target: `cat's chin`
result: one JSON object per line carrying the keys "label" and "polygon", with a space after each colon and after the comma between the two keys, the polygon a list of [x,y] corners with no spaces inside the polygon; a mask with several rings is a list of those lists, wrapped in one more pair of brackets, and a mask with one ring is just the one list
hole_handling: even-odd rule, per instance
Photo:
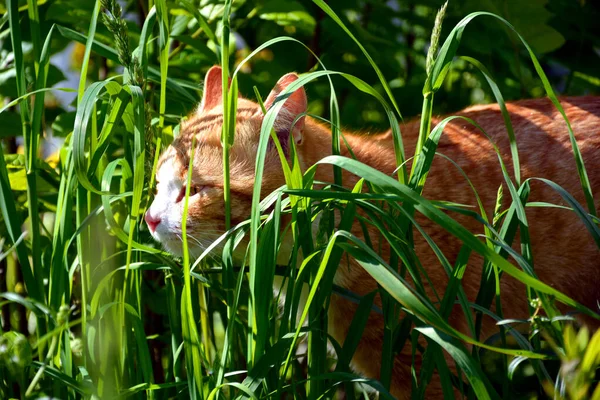
{"label": "cat's chin", "polygon": [[167,252],[172,254],[177,257],[183,257],[183,248],[181,240],[177,236],[173,234],[162,232],[156,231],[151,234],[153,239]]}
{"label": "cat's chin", "polygon": [[[176,257],[183,257],[183,244],[181,240],[177,238],[178,239],[160,241],[163,248],[169,253]],[[194,260],[201,256],[204,252],[207,249],[188,242],[188,250],[190,259]],[[218,246],[210,252],[209,258],[214,259],[216,257],[221,255],[222,250],[222,246]]]}
{"label": "cat's chin", "polygon": [[166,251],[173,255],[177,257],[181,257],[183,256],[183,252],[182,243],[173,241],[166,243],[162,243],[163,246]]}
{"label": "cat's chin", "polygon": [[[161,232],[155,231],[152,235],[153,239],[162,246],[165,251],[179,258],[183,257],[183,244],[181,238],[176,235],[169,232]],[[233,263],[241,267],[245,262],[247,241],[243,241],[236,248],[233,253]],[[292,247],[288,241],[284,240],[278,254],[277,263],[284,266],[288,263]],[[205,253],[207,248],[196,244],[194,240],[188,240],[188,251],[191,260],[195,260]],[[214,261],[221,259],[224,246],[222,241],[215,245],[211,243],[209,246],[213,246],[209,254],[206,254],[204,258],[210,259]],[[292,238],[290,233],[289,237]]]}
{"label": "cat's chin", "polygon": [[[164,243],[162,244],[164,249],[169,253],[176,257],[181,258],[183,257],[183,249],[182,242],[172,241],[174,242]],[[196,248],[193,246],[189,246],[188,248],[190,259],[194,260],[199,257],[202,253],[202,249]]]}

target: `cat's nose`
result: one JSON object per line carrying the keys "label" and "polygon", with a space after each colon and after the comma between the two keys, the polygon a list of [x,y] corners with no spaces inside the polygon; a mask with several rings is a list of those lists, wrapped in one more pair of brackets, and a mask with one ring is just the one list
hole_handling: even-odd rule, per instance
{"label": "cat's nose", "polygon": [[155,233],[154,232],[161,221],[161,217],[152,216],[150,212],[150,210],[148,210],[145,214],[145,220],[149,228],[151,233]]}

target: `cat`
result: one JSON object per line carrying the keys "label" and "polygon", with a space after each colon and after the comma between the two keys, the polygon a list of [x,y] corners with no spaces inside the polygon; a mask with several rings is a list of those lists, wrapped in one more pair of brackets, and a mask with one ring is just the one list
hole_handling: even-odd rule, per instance
{"label": "cat", "polygon": [[[160,157],[156,178],[157,193],[145,216],[151,235],[172,253],[181,255],[181,218],[186,176],[192,137],[196,136],[198,145],[194,157],[192,185],[190,189],[188,223],[191,251],[196,256],[224,231],[221,134],[222,120],[222,93],[221,68],[213,67],[206,74],[203,98],[199,108],[181,125],[180,134]],[[600,252],[580,220],[571,212],[563,209],[530,207],[527,211],[536,272],[540,279],[597,312],[600,298]],[[517,139],[523,177],[543,177],[556,182],[583,203],[583,194],[576,170],[566,124],[549,99],[536,99],[507,103]],[[465,171],[477,190],[488,214],[492,216],[499,187],[503,179],[498,161],[491,144],[476,128],[462,120],[454,120],[446,126],[437,150],[454,161]],[[235,142],[231,150],[231,220],[234,225],[247,219],[250,214],[255,160],[263,114],[259,104],[239,97]],[[304,116],[292,127],[292,121],[308,109],[305,90],[301,87],[289,96],[278,115],[274,126],[283,144],[294,141],[303,171],[331,153],[330,127]],[[561,103],[573,127],[589,176],[593,193],[600,193],[600,97],[561,98]],[[441,157],[435,157],[423,194],[428,199],[475,205],[473,192],[457,168]],[[391,132],[369,135],[343,133],[357,159],[389,175],[394,173],[396,166]],[[379,378],[383,331],[383,320],[381,314],[373,313],[351,363],[356,372],[371,378]],[[504,122],[497,104],[470,107],[456,114],[471,118],[482,126],[498,146],[506,164],[510,165],[510,147]],[[501,282],[504,316],[508,318],[526,318],[528,314],[524,285],[505,275]],[[378,288],[375,282],[353,259],[348,259],[352,267],[339,267],[334,282],[361,296]],[[332,295],[329,312],[329,327],[334,338],[342,344],[357,305],[339,296]],[[394,362],[391,393],[399,399],[410,398],[412,353],[405,347]],[[444,293],[448,278],[429,246],[415,233],[415,250],[438,293]],[[418,222],[439,246],[451,263],[456,259],[461,243],[427,218],[417,218]],[[270,147],[266,157],[262,190],[263,197],[286,183],[275,147]],[[483,259],[473,254],[462,282],[468,300],[474,301],[479,288]],[[562,204],[560,197],[548,185],[532,180],[530,200]],[[419,131],[419,120],[413,120],[400,124],[406,153],[413,155]],[[299,77],[293,72],[282,77],[265,101],[265,108],[269,108],[281,92]],[[482,225],[472,218],[451,215],[474,233],[483,233]],[[332,167],[322,166],[317,169],[315,180],[333,183]],[[465,322],[457,308],[449,320],[458,329],[466,332]],[[498,330],[490,318],[484,321],[482,339]],[[352,188],[359,178],[344,170],[343,181],[345,187]],[[383,259],[389,259],[389,247],[383,242],[380,247]],[[427,398],[442,398],[440,390],[433,388]],[[357,223],[352,232],[362,237],[362,228]],[[377,235],[374,229],[370,236],[378,249]],[[342,145],[342,155],[351,155]],[[443,119],[434,118],[432,127]]]}

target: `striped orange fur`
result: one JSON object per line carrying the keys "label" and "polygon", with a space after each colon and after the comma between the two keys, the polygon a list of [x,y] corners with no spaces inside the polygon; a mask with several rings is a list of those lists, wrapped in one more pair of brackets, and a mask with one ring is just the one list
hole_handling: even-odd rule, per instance
{"label": "striped orange fur", "polygon": [[[222,116],[220,67],[213,67],[207,74],[204,98],[201,107],[181,126],[181,134],[163,154],[159,170],[158,192],[180,190],[181,185],[172,184],[169,190],[162,181],[168,179],[183,181],[187,168],[192,137],[196,136],[199,142],[194,159],[193,181],[200,193],[190,199],[188,229],[199,242],[196,251],[224,230],[221,137]],[[569,210],[531,207],[527,209],[536,272],[541,280],[597,312],[600,298],[600,252],[580,220]],[[552,180],[572,194],[581,204],[585,204],[564,120],[548,99],[534,99],[507,104],[518,142],[523,178],[542,177]],[[454,120],[447,125],[437,151],[454,160],[465,172],[473,183],[489,215],[493,213],[498,187],[504,183],[499,163],[490,143],[477,129],[461,120]],[[263,113],[255,102],[239,98],[235,141],[231,154],[232,222],[240,222],[249,217],[254,179],[254,165]],[[600,193],[600,98],[596,97],[561,98],[561,103],[571,123],[584,159],[594,194]],[[473,193],[461,173],[445,159],[436,156],[422,195],[429,199],[476,205]],[[391,132],[365,135],[343,132],[358,160],[391,175],[396,168]],[[331,153],[330,128],[307,117],[297,123],[291,133],[297,144],[298,156],[304,170]],[[382,350],[383,322],[381,315],[373,313],[353,361],[353,369],[369,377],[378,378]],[[471,118],[483,127],[499,148],[506,164],[511,166],[510,149],[505,126],[497,104],[470,107],[456,114]],[[177,239],[177,225],[182,217],[172,194],[164,194],[162,206],[153,204],[148,212],[151,217],[165,222],[163,208],[172,213],[168,227],[154,236],[175,254],[180,251]],[[528,314],[524,285],[505,275],[501,284],[503,310],[505,318],[526,318]],[[334,282],[360,295],[364,295],[378,288],[373,279],[351,259],[345,259],[351,265],[340,265]],[[329,327],[334,338],[342,344],[357,305],[333,294],[329,311]],[[415,234],[415,251],[438,293],[444,292],[449,279],[424,239]],[[391,391],[397,398],[409,399],[411,354],[406,347],[396,358]],[[438,245],[451,263],[455,260],[461,243],[426,218],[418,218],[418,222]],[[285,102],[275,127],[280,134],[290,131],[291,120],[306,110],[306,96],[303,89],[299,89]],[[266,195],[285,183],[279,158],[274,149],[270,149],[266,159],[262,193]],[[479,289],[483,260],[474,254],[471,259],[462,283],[468,299],[473,302]],[[564,204],[556,192],[538,181],[532,181],[530,200]],[[413,155],[420,122],[414,119],[401,125],[406,154]],[[265,103],[268,107],[283,89],[297,78],[294,73],[282,78]],[[482,225],[470,217],[451,215],[474,233],[483,234]],[[456,308],[450,319],[455,327],[467,333],[461,309]],[[382,258],[389,259],[389,244],[377,242],[378,234],[373,227],[370,236],[376,247],[381,246]],[[331,167],[318,167],[315,180],[333,182]],[[483,324],[483,338],[498,330],[489,317]],[[345,186],[352,187],[358,178],[344,171],[343,180]],[[434,384],[428,398],[442,398]],[[357,236],[362,236],[362,229],[358,224],[352,229]],[[442,119],[435,117],[432,127]],[[349,155],[343,145],[343,155]],[[505,189],[507,204],[510,197]]]}

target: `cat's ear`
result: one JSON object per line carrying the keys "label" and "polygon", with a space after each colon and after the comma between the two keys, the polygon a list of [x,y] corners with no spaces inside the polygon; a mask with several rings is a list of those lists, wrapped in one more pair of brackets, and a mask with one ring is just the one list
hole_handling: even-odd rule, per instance
{"label": "cat's ear", "polygon": [[[280,110],[276,119],[274,127],[280,139],[287,141],[291,130],[296,145],[302,143],[302,132],[304,127],[305,117],[303,116],[298,119],[292,129],[292,125],[296,118],[307,111],[307,98],[303,86],[292,93],[288,94],[284,104]],[[268,96],[265,102],[265,108],[268,109],[274,104],[276,99],[290,84],[298,79],[298,75],[294,73],[289,73],[280,78],[275,86]]]}
{"label": "cat's ear", "polygon": [[216,106],[222,103],[222,70],[220,66],[212,66],[207,73],[204,82],[204,89],[202,101],[198,111],[201,112],[209,111]]}

